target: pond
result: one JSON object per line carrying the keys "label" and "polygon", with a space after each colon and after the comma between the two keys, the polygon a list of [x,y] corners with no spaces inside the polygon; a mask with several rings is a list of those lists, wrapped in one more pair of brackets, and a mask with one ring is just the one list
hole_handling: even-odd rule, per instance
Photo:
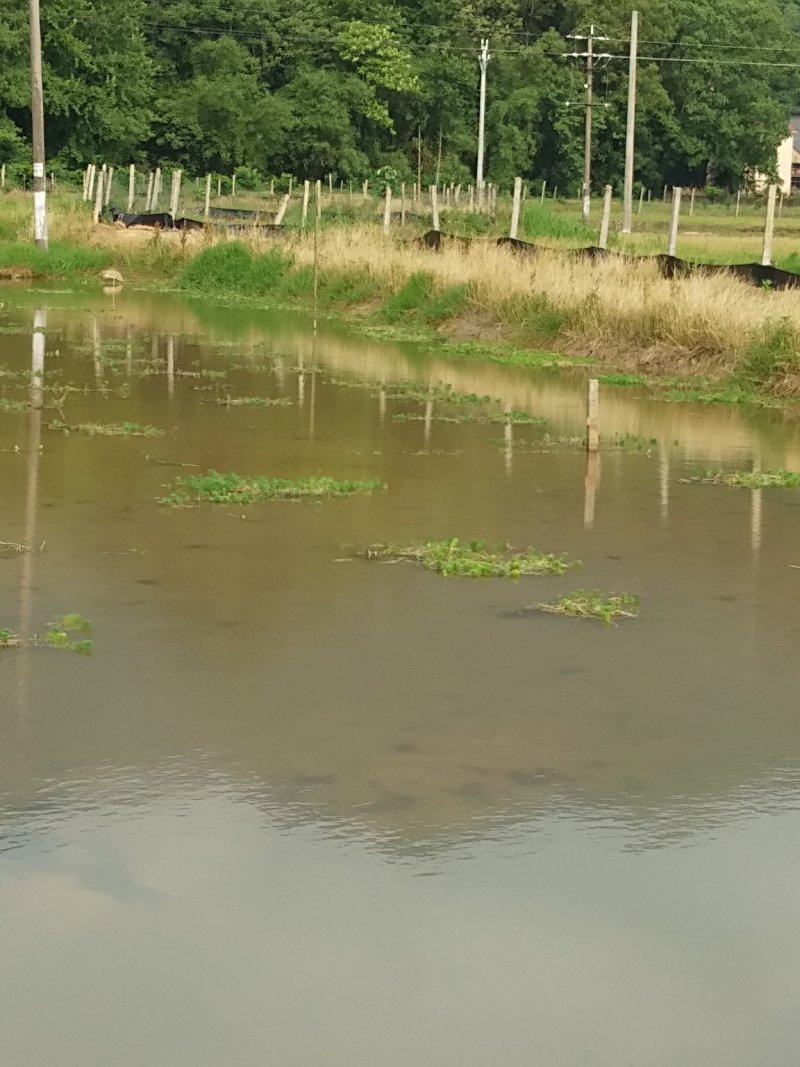
{"label": "pond", "polygon": [[[497,1067],[788,1063],[797,1055],[800,730],[797,651],[800,634],[800,492],[699,485],[690,479],[716,468],[800,469],[800,423],[782,413],[658,402],[629,389],[601,388],[601,460],[586,465],[583,375],[525,371],[357,334],[327,322],[315,336],[305,317],[123,289],[118,295],[7,287],[0,292],[0,624],[22,642],[0,655],[0,1041],[3,1062],[19,1067],[195,1067],[206,1065]],[[456,537],[504,541],[582,560],[583,571],[517,581],[446,579],[408,563],[369,562],[359,555],[372,542]],[[159,503],[176,479],[214,469],[252,476],[380,479],[387,490],[340,499],[174,508]],[[640,617],[612,625],[521,610],[579,587],[639,595]],[[92,620],[92,656],[43,646],[35,637],[67,612]],[[91,436],[77,427],[129,424],[158,428],[160,436]],[[44,363],[41,409],[29,379],[32,359]],[[454,402],[448,390],[492,399]]]}

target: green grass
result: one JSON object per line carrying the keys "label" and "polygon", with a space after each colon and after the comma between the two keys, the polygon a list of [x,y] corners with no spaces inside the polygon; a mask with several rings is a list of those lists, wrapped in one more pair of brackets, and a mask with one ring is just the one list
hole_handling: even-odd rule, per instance
{"label": "green grass", "polygon": [[51,241],[47,252],[37,248],[32,244],[8,241],[0,243],[0,273],[24,272],[35,278],[63,277],[76,274],[81,275],[94,274],[111,264],[114,258],[113,253],[104,249],[74,245],[60,241]]}
{"label": "green grass", "polygon": [[794,323],[788,317],[765,324],[749,345],[738,368],[737,376],[748,389],[764,389],[777,384],[785,375],[800,372],[800,335]]}
{"label": "green grass", "polygon": [[226,242],[204,249],[185,266],[178,279],[177,285],[185,290],[223,296],[264,296],[275,292],[293,264],[291,260],[281,249],[270,249],[265,253],[254,256],[241,242]]}
{"label": "green grass", "polygon": [[602,384],[623,387],[632,387],[647,385],[647,380],[645,376],[640,374],[620,373],[609,373],[597,375],[598,381]]}
{"label": "green grass", "polygon": [[706,471],[702,476],[687,480],[695,483],[721,485],[736,488],[756,489],[765,488],[795,488],[800,487],[800,472],[796,472],[784,470],[766,471]]}
{"label": "green grass", "polygon": [[385,483],[377,480],[337,480],[328,476],[294,479],[285,479],[261,477],[247,477],[232,472],[224,474],[212,470],[203,475],[195,475],[178,478],[173,486],[168,486],[169,492],[160,501],[163,505],[186,506],[204,502],[229,505],[242,505],[277,499],[292,500],[308,498],[345,497],[356,494],[367,494],[387,488]]}
{"label": "green grass", "polygon": [[469,302],[469,286],[465,284],[452,286],[437,290],[432,275],[419,271],[412,273],[399,291],[390,296],[381,309],[381,316],[391,323],[412,319],[421,324],[431,326],[439,324],[463,312]]}
{"label": "green grass", "polygon": [[530,241],[543,237],[556,238],[593,246],[597,241],[597,230],[584,226],[578,215],[558,214],[549,204],[528,201],[523,205],[520,220],[520,235]]}
{"label": "green grass", "polygon": [[639,598],[628,594],[603,594],[597,591],[590,591],[579,589],[558,598],[555,602],[536,604],[537,610],[548,613],[574,617],[600,620],[607,625],[617,619],[638,617],[639,609]]}
{"label": "green grass", "polygon": [[88,436],[131,437],[160,437],[164,435],[164,430],[150,425],[131,422],[125,422],[114,424],[86,423],[69,425],[60,420],[53,420],[46,425],[48,429],[68,434],[80,434]]}
{"label": "green grass", "polygon": [[445,577],[455,576],[476,578],[495,577],[517,578],[526,575],[560,575],[569,569],[582,566],[579,561],[569,561],[566,555],[545,554],[528,547],[525,551],[516,551],[510,545],[503,543],[492,546],[481,540],[467,542],[452,538],[442,541],[427,541],[401,545],[383,543],[371,545],[366,551],[366,558],[388,562],[403,561],[415,562]]}

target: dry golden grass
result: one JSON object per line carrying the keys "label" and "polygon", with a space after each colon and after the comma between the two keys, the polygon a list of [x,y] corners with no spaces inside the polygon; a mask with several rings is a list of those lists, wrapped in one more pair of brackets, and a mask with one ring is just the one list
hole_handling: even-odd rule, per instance
{"label": "dry golden grass", "polygon": [[[387,239],[368,227],[322,231],[317,247],[321,271],[367,271],[391,292],[398,291],[411,274],[425,271],[439,288],[468,285],[472,309],[490,320],[523,323],[533,297],[567,317],[563,338],[569,346],[596,355],[612,353],[618,365],[625,364],[711,373],[724,371],[766,324],[783,319],[800,322],[800,291],[766,292],[732,278],[699,276],[672,281],[663,279],[651,263],[633,264],[612,258],[592,263],[554,251],[525,260],[490,242],[473,244],[468,250],[453,246],[435,254],[409,241]],[[313,263],[313,239],[307,235],[289,243],[298,264]]]}

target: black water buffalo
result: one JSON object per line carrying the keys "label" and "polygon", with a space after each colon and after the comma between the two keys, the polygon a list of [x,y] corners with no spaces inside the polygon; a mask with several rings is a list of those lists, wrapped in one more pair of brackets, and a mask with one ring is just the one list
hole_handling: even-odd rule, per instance
{"label": "black water buffalo", "polygon": [[750,284],[762,288],[779,290],[796,288],[800,288],[800,274],[786,271],[770,266],[753,263],[747,264],[703,264],[698,266],[698,270],[706,274],[714,274],[733,275]]}
{"label": "black water buffalo", "polygon": [[204,227],[204,222],[184,217],[174,220],[174,229],[184,231],[202,230]]}
{"label": "black water buffalo", "polygon": [[172,215],[166,212],[156,213],[129,213],[116,210],[112,210],[111,214],[113,221],[126,227],[137,226],[145,226],[160,229],[173,229],[175,225]]}
{"label": "black water buffalo", "polygon": [[507,248],[511,251],[523,255],[534,255],[541,251],[541,247],[536,245],[516,238],[508,237],[499,237],[496,242],[498,246]]}
{"label": "black water buffalo", "polygon": [[444,243],[453,244],[457,245],[466,250],[470,248],[474,243],[471,238],[455,235],[444,234],[437,230],[430,230],[417,239],[417,243],[427,248],[435,251],[439,251]]}

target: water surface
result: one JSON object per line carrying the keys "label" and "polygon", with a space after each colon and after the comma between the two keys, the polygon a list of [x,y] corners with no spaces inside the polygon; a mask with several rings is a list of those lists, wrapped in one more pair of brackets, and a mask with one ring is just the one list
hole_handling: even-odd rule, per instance
{"label": "water surface", "polygon": [[[0,541],[26,543],[34,552],[0,557],[0,626],[31,637],[61,612],[80,612],[95,624],[91,659],[31,646],[0,653],[0,956],[0,1061],[17,1067],[236,1064],[528,1065],[744,1065],[793,1062],[797,1036],[800,721],[796,651],[800,630],[800,494],[697,486],[686,479],[716,467],[800,468],[799,426],[781,413],[657,403],[628,390],[602,390],[603,436],[638,435],[637,449],[606,447],[596,470],[569,440],[582,434],[583,384],[579,377],[523,372],[364,337],[327,324],[314,339],[305,318],[125,291],[119,296],[5,288],[0,299],[0,398],[26,401],[32,357],[45,348],[44,410],[0,411]],[[511,583],[446,581],[411,567],[352,560],[353,551],[374,541],[456,536],[529,544],[582,559],[583,573]],[[386,480],[387,493],[321,503],[173,510],[156,503],[176,476],[210,468],[287,477],[317,474]],[[642,618],[615,628],[519,611],[579,586],[639,594]],[[397,397],[396,382],[492,395],[498,414],[512,409],[543,417],[541,425],[442,423],[451,406]],[[129,420],[164,428],[163,438],[90,438],[47,428],[56,417],[72,424]],[[292,404],[264,409],[218,405],[221,396],[287,398]]]}

